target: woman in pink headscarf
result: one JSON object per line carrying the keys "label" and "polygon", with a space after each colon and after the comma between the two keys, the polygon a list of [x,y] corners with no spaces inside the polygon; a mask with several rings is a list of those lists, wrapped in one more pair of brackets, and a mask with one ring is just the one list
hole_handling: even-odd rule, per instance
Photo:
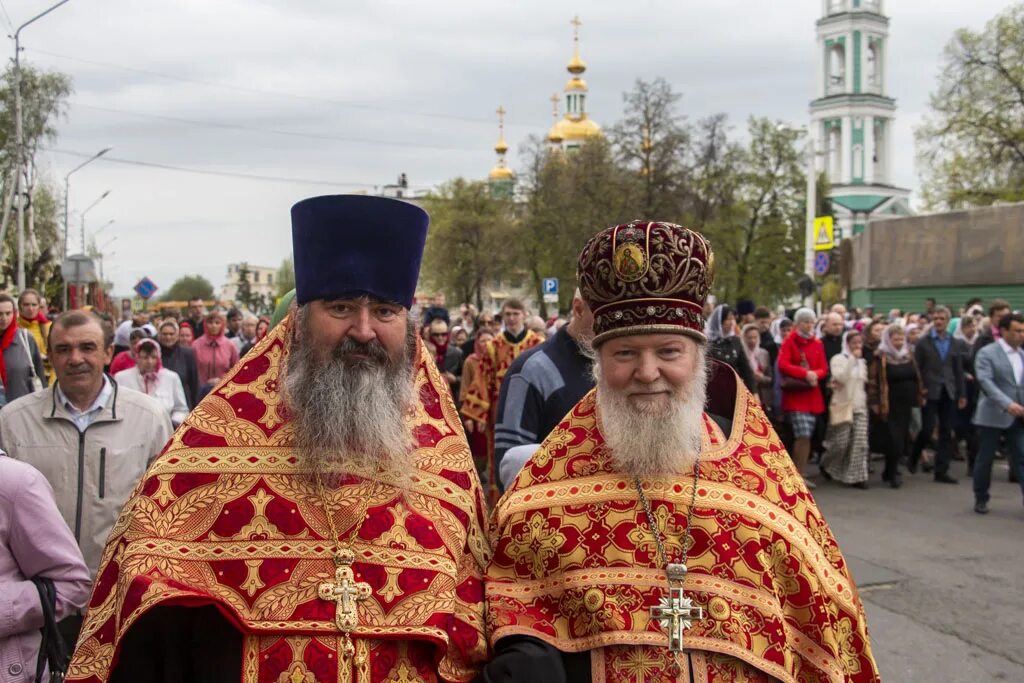
{"label": "woman in pink headscarf", "polygon": [[207,315],[203,326],[204,334],[194,341],[192,347],[195,354],[201,387],[200,398],[204,397],[220,382],[223,377],[239,360],[239,351],[237,346],[224,335],[225,319],[221,311],[213,311]]}
{"label": "woman in pink headscarf", "polygon": [[145,338],[137,342],[133,350],[136,363],[134,367],[117,373],[114,378],[118,385],[144,393],[159,401],[168,413],[173,425],[177,427],[189,414],[182,383],[178,375],[172,371],[162,367],[160,345],[152,338]]}

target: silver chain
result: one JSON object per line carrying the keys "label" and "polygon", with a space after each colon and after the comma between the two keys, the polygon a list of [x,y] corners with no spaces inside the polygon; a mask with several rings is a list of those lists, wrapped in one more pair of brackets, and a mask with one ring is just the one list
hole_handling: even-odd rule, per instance
{"label": "silver chain", "polygon": [[[643,507],[652,533],[654,537],[660,562],[663,568],[667,569],[669,564],[662,536],[648,500],[645,494],[639,477],[634,477],[634,483],[641,503]],[[682,553],[681,562],[685,564],[692,538],[691,534],[697,488],[699,480],[699,466],[700,462],[699,455],[694,466],[694,476],[693,487],[687,517],[687,522],[682,544]]]}

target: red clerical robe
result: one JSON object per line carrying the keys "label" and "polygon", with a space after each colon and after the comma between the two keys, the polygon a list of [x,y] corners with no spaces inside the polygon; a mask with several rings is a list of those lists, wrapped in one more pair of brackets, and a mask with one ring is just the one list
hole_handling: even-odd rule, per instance
{"label": "red clerical robe", "polygon": [[494,436],[498,399],[502,381],[513,361],[523,352],[543,342],[543,338],[531,330],[527,329],[523,338],[517,342],[510,341],[505,332],[500,334],[491,341],[486,343],[473,383],[468,387],[464,387],[461,405],[462,414],[468,418],[485,425],[487,441],[487,485],[492,501],[497,499],[497,475],[494,457]]}
{"label": "red clerical robe", "polygon": [[[97,683],[108,681],[239,681],[246,683],[325,683],[337,681],[469,681],[486,657],[482,572],[490,553],[482,493],[448,387],[420,343],[415,367],[416,403],[408,418],[415,443],[415,470],[405,491],[372,479],[352,477],[325,493],[343,545],[353,548],[355,581],[369,583],[369,597],[356,600],[355,657],[342,657],[343,640],[335,621],[336,603],[318,598],[319,585],[334,580],[333,541],[323,502],[311,477],[297,467],[291,430],[282,400],[280,381],[288,349],[291,321],[284,321],[230,372],[220,386],[199,404],[140,483],[112,531],[67,680]],[[238,659],[224,657],[236,640]],[[210,621],[226,621],[223,629],[209,629]],[[182,664],[191,656],[207,661]],[[176,642],[177,651],[160,653]]]}
{"label": "red clerical robe", "polygon": [[[726,406],[713,400],[708,410],[733,419],[728,435],[707,415],[693,517],[692,547],[686,557],[685,594],[706,613],[684,633],[680,682],[878,682],[862,604],[834,538],[767,419],[732,372],[717,371],[714,391],[727,390]],[[666,573],[658,559],[654,538],[633,482],[611,470],[592,392],[573,409],[534,455],[496,508],[495,553],[486,578],[491,644],[510,636],[530,636],[567,653],[588,653],[592,681],[651,683],[673,680],[666,631],[649,613],[667,593]],[[642,482],[671,558],[679,558],[695,479],[691,475]]]}

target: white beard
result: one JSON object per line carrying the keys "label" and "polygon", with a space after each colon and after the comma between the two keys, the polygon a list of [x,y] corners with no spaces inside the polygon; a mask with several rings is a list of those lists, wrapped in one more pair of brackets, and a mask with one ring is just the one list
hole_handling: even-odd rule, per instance
{"label": "white beard", "polygon": [[[412,470],[412,436],[407,427],[406,418],[413,396],[412,358],[415,351],[414,328],[410,327],[405,351],[400,359],[392,359],[376,341],[363,346],[348,339],[323,358],[303,340],[310,336],[301,329],[307,320],[301,313],[295,321],[300,334],[292,339],[284,380],[284,396],[294,428],[296,452],[300,468],[325,475],[330,482],[342,475],[353,474],[383,478],[399,485],[406,483]],[[363,360],[349,358],[346,352],[357,350],[371,357]]]}
{"label": "white beard", "polygon": [[[642,479],[668,475],[688,474],[692,470],[698,458],[705,429],[703,413],[706,400],[707,366],[703,350],[698,354],[696,371],[685,386],[674,388],[667,407],[655,407],[632,403],[627,395],[627,391],[611,389],[601,377],[599,359],[595,360],[594,373],[598,383],[596,398],[602,433],[610,453],[615,470],[625,475]],[[662,379],[643,388],[657,390],[670,386]]]}

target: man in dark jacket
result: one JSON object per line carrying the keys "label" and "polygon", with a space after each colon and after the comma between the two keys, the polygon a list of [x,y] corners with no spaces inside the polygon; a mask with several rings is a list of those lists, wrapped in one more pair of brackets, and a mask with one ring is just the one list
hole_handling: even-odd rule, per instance
{"label": "man in dark jacket", "polygon": [[934,478],[936,482],[954,484],[959,482],[948,473],[953,454],[953,430],[955,426],[956,411],[966,406],[966,387],[964,367],[970,351],[965,344],[953,338],[947,330],[950,319],[950,310],[944,307],[936,307],[932,314],[932,329],[930,333],[920,338],[915,351],[915,359],[927,393],[927,400],[922,410],[922,427],[914,444],[908,469],[912,472],[916,470],[922,451],[937,423],[940,432],[934,468]]}
{"label": "man in dark jacket", "polygon": [[173,320],[167,320],[161,324],[157,337],[161,347],[161,360],[163,367],[178,374],[184,390],[186,402],[190,410],[195,407],[199,399],[199,393],[200,385],[195,357],[192,349],[179,345],[179,327]]}
{"label": "man in dark jacket", "polygon": [[510,449],[531,444],[540,444],[584,395],[594,387],[591,359],[581,350],[580,344],[588,342],[593,336],[593,315],[578,292],[572,303],[572,315],[570,322],[541,344],[524,352],[514,360],[503,380],[499,394],[495,435],[495,458],[499,479],[499,489],[504,490],[506,481],[510,482],[523,463],[519,462],[512,468],[502,466],[502,460]]}

